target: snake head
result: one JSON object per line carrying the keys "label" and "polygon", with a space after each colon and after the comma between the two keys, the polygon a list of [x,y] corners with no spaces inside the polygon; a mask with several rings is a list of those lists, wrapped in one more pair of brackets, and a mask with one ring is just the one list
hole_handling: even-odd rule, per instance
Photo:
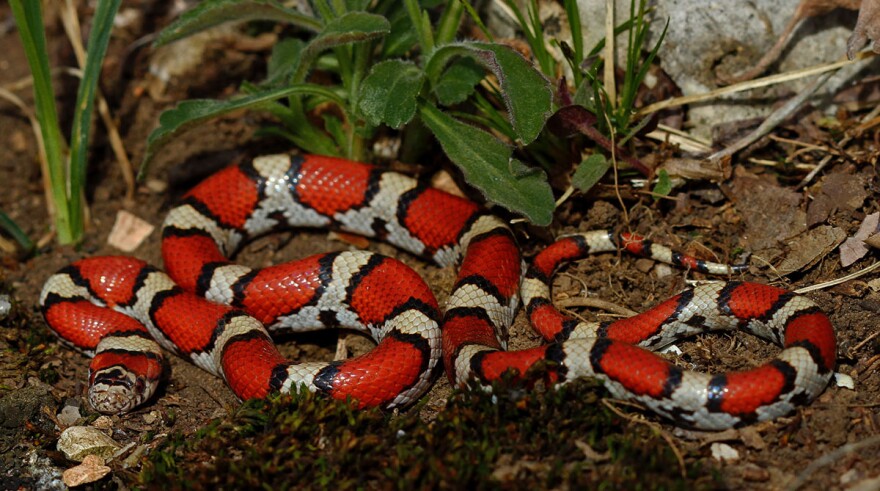
{"label": "snake head", "polygon": [[129,349],[123,349],[119,340],[111,337],[103,339],[97,349],[97,353],[90,364],[90,374],[89,401],[94,409],[105,414],[122,414],[131,411],[150,399],[156,390],[164,370],[164,358],[157,344],[151,340],[140,338],[137,346],[128,346]]}

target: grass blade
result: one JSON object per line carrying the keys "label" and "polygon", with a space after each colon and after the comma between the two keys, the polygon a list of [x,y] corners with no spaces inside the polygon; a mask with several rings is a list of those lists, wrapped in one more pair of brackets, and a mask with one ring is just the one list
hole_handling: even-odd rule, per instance
{"label": "grass blade", "polygon": [[31,240],[12,219],[7,216],[4,212],[0,211],[0,227],[15,239],[21,247],[25,255],[29,256],[35,248],[35,244]]}
{"label": "grass blade", "polygon": [[67,187],[67,175],[63,152],[64,142],[59,125],[46,44],[45,31],[42,22],[41,2],[35,1],[9,0],[33,78],[36,115],[39,122],[49,170],[49,177],[55,216],[55,227],[59,240],[63,245],[75,242],[78,235],[71,227],[71,213],[82,213],[82,210],[72,210],[69,206]]}
{"label": "grass blade", "polygon": [[92,22],[92,28],[89,36],[83,76],[79,84],[71,136],[69,203],[71,214],[71,229],[77,233],[75,240],[78,241],[83,229],[82,197],[84,188],[87,163],[87,156],[92,114],[98,82],[103,62],[112,32],[114,19],[122,0],[99,1]]}

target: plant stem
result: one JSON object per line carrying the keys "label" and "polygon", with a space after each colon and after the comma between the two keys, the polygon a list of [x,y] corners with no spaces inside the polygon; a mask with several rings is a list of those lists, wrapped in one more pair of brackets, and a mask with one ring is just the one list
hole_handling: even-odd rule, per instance
{"label": "plant stem", "polygon": [[352,70],[349,91],[349,107],[352,113],[349,118],[348,122],[349,140],[348,158],[355,160],[362,161],[366,159],[364,138],[358,134],[356,124],[361,118],[356,117],[358,109],[361,83],[365,77],[371,60],[371,54],[375,44],[371,42],[363,42],[354,46],[353,54],[354,58],[354,65]]}

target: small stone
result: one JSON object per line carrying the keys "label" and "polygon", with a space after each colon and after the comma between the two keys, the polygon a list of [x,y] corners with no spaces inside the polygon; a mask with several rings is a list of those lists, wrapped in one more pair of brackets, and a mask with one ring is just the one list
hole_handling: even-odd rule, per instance
{"label": "small stone", "polygon": [[13,132],[12,132],[9,138],[9,145],[12,150],[17,153],[22,153],[26,151],[28,143],[27,138],[24,132],[18,130]]}
{"label": "small stone", "polygon": [[80,408],[74,405],[69,404],[64,406],[57,416],[58,422],[65,426],[69,427],[75,425],[77,421],[82,417],[80,412]]}
{"label": "small stone", "polygon": [[749,448],[757,450],[762,450],[766,447],[766,443],[757,430],[753,427],[744,427],[739,430],[739,436],[743,443]]}
{"label": "small stone", "polygon": [[122,461],[122,467],[127,469],[133,467],[137,465],[141,458],[147,451],[149,447],[146,445],[138,445],[131,454]]}
{"label": "small stone", "polygon": [[12,303],[9,295],[5,294],[0,294],[0,321],[8,316],[12,309]]}
{"label": "small stone", "polygon": [[837,387],[855,390],[855,382],[853,378],[849,375],[838,372],[834,374],[835,383]]}
{"label": "small stone", "polygon": [[719,461],[733,461],[738,460],[740,456],[738,451],[729,445],[728,444],[716,442],[709,447],[713,458]]}
{"label": "small stone", "polygon": [[155,410],[150,412],[143,415],[143,419],[145,423],[149,424],[153,424],[154,423],[161,418],[159,412]]}
{"label": "small stone", "polygon": [[672,267],[666,264],[658,263],[654,268],[654,273],[657,278],[660,279],[668,277],[674,274],[676,274]]}
{"label": "small stone", "polygon": [[653,268],[655,263],[653,260],[645,258],[640,258],[635,261],[635,265],[636,269],[643,273],[647,273]]}
{"label": "small stone", "polygon": [[69,487],[73,487],[97,481],[101,479],[112,471],[107,465],[106,467],[104,459],[95,455],[86,455],[80,465],[69,469],[63,472],[62,477],[63,482]]}
{"label": "small stone", "polygon": [[113,427],[113,422],[111,418],[105,415],[101,415],[92,422],[90,425],[101,430],[108,430]]}
{"label": "small stone", "polygon": [[63,431],[57,443],[57,449],[63,453],[70,460],[81,462],[87,455],[96,455],[105,459],[112,457],[120,447],[118,443],[105,434],[100,430],[96,428],[87,426],[73,426]]}
{"label": "small stone", "polygon": [[145,187],[151,192],[156,194],[160,194],[166,191],[168,187],[167,181],[159,179],[154,178],[150,178],[145,181]]}

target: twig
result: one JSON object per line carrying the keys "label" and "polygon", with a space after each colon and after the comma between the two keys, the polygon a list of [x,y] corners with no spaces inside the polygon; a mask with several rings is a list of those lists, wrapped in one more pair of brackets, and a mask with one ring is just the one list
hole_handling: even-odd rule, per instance
{"label": "twig", "polygon": [[612,163],[615,193],[624,215],[624,222],[629,224],[629,218],[625,203],[624,202],[619,190],[619,180],[618,165],[616,151],[617,146],[615,142],[616,134],[614,127],[611,123],[608,113],[602,112],[608,126],[610,134],[609,138],[612,144],[611,145],[610,151]]}
{"label": "twig", "polygon": [[858,451],[862,449],[880,444],[880,435],[876,435],[858,442],[846,444],[826,454],[810,463],[786,488],[787,491],[795,491],[803,485],[816,470],[832,463],[848,454]]}
{"label": "twig", "polygon": [[682,150],[694,153],[707,153],[712,150],[710,143],[696,137],[683,131],[660,124],[658,124],[657,129],[647,134],[646,137],[654,139],[659,141],[672,143],[678,145]]}
{"label": "twig", "polygon": [[[809,183],[820,172],[825,168],[835,155],[833,154],[828,154],[820,161],[818,165],[801,180],[796,187],[796,189],[801,189]],[[842,147],[849,143],[852,138],[849,136],[845,136],[838,144],[838,146]]]}
{"label": "twig", "polygon": [[776,42],[752,68],[738,74],[730,76],[726,76],[716,73],[716,79],[725,85],[736,83],[752,79],[759,75],[778,59],[795,29],[805,17],[802,12],[803,6],[803,1],[798,7],[786,26],[778,38]]}
{"label": "twig", "polygon": [[851,349],[852,352],[856,351],[869,342],[873,339],[880,335],[880,330],[878,330],[860,342]]}
{"label": "twig", "polygon": [[750,145],[768,133],[774,128],[780,124],[792,114],[797,111],[800,106],[834,74],[837,70],[824,73],[798,94],[772,113],[754,130],[738,141],[726,148],[709,156],[706,160],[713,161],[718,161],[730,156]]}
{"label": "twig", "polygon": [[781,137],[777,135],[770,135],[768,138],[774,141],[791,144],[797,146],[803,147],[808,150],[816,150],[826,152],[832,151],[828,147],[809,143],[797,140]]}
{"label": "twig", "polygon": [[880,267],[880,262],[877,262],[863,269],[850,274],[843,277],[817,284],[795,290],[794,292],[800,294],[812,291],[826,288],[838,285],[850,280],[855,279],[871,272]]}
{"label": "twig", "polygon": [[[676,107],[688,104],[715,99],[721,96],[772,85],[820,74],[830,71],[834,71],[853,62],[843,60],[837,62],[810,67],[803,69],[761,78],[725,87],[704,93],[669,99],[652,104],[643,108],[638,111],[638,117],[643,117],[649,114],[671,107]],[[860,60],[875,56],[872,52],[860,52],[856,59]]]}
{"label": "twig", "polygon": [[596,308],[629,317],[639,314],[627,308],[605,300],[586,297],[572,297],[574,298],[563,299],[555,301],[554,304],[561,308],[582,307]]}
{"label": "twig", "polygon": [[[817,174],[823,170],[826,165],[830,162],[834,155],[829,154],[824,157],[813,171],[803,178],[796,188],[800,189],[806,186]],[[880,115],[880,104],[862,118],[862,121],[869,122]],[[841,148],[849,143],[852,139],[851,135],[847,135],[836,145]],[[866,124],[864,123],[855,129],[858,132],[863,131],[863,126]]]}
{"label": "twig", "polygon": [[880,361],[880,355],[874,355],[864,363],[864,366],[859,370],[860,374],[860,375],[868,372],[874,364]]}
{"label": "twig", "polygon": [[[772,167],[777,167],[782,164],[784,164],[784,162],[773,161],[764,159],[752,158],[748,158],[747,161],[754,164],[763,166]],[[804,170],[811,170],[816,168],[815,164],[794,163],[793,166],[795,169]]]}

